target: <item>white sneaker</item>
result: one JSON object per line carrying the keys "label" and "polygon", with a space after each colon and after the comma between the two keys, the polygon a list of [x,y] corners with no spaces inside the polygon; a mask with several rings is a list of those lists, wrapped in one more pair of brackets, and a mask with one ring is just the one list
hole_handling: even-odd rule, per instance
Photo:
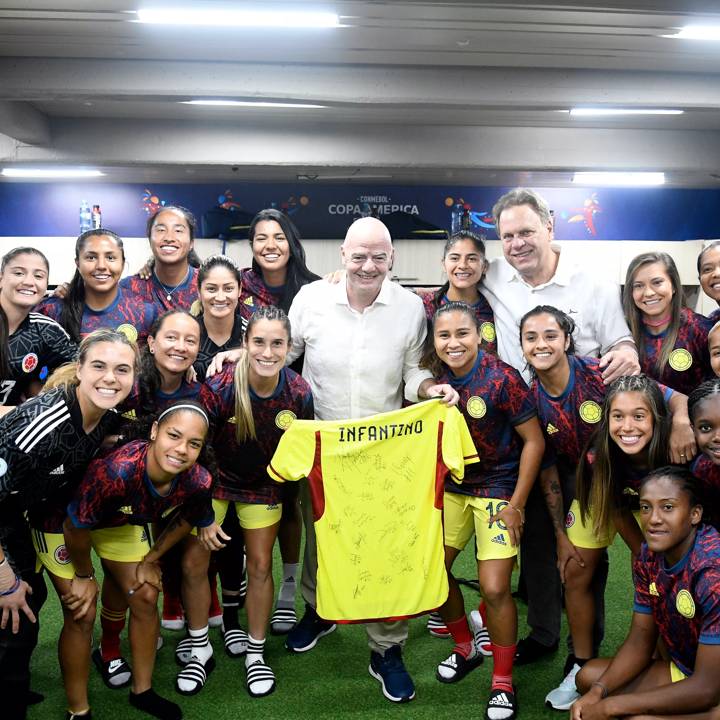
{"label": "white sneaker", "polygon": [[580,696],[577,690],[575,680],[576,674],[582,669],[576,662],[558,687],[549,692],[545,699],[545,704],[550,707],[556,710],[569,710],[572,705]]}
{"label": "white sneaker", "polygon": [[485,656],[492,656],[492,644],[487,627],[484,625],[481,614],[477,609],[470,612],[470,626],[474,636],[475,644],[481,654]]}

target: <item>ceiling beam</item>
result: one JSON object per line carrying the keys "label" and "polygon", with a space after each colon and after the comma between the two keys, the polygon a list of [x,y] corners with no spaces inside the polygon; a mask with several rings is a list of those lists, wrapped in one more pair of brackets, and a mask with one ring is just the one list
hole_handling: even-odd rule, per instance
{"label": "ceiling beam", "polygon": [[0,99],[0,133],[22,142],[37,145],[48,145],[51,139],[49,125],[47,117],[29,104],[25,102],[4,101]]}

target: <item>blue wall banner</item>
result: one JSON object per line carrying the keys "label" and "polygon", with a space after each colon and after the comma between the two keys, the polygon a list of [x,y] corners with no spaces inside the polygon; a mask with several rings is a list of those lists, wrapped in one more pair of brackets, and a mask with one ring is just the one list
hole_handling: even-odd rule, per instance
{"label": "blue wall banner", "polygon": [[[147,216],[162,205],[179,204],[189,208],[199,219],[208,211],[219,206],[231,210],[235,208],[253,214],[264,207],[277,207],[290,215],[304,237],[310,239],[341,239],[352,220],[363,215],[375,214],[379,217],[400,211],[415,215],[440,228],[450,229],[452,213],[464,213],[471,221],[471,229],[493,240],[496,236],[491,215],[493,203],[508,187],[372,186],[303,183],[287,184],[164,184],[157,185],[94,183],[28,183],[0,182],[0,236],[76,236],[79,230],[79,208],[83,200],[101,206],[104,226],[126,237],[144,236]],[[554,212],[556,237],[561,240],[680,240],[720,238],[720,190],[706,189],[626,188],[539,188]]]}

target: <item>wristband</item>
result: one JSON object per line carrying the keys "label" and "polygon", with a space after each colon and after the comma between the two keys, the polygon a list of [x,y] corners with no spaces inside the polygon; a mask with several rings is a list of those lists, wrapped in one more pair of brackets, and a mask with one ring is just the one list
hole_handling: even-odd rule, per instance
{"label": "wristband", "polygon": [[95,572],[94,567],[90,573],[91,574],[83,575],[82,575],[76,572],[74,573],[74,577],[78,579],[85,580],[94,580],[95,578]]}
{"label": "wristband", "polygon": [[602,692],[601,699],[605,699],[608,695],[609,693],[608,689],[602,682],[598,681],[593,681],[595,682],[591,683],[591,687],[596,686],[600,688]]}
{"label": "wristband", "polygon": [[[13,588],[17,580],[17,577],[6,556],[5,561],[0,564],[0,593],[3,593],[11,588]],[[10,591],[14,593],[14,590]]]}
{"label": "wristband", "polygon": [[16,592],[20,588],[21,581],[19,577],[15,576],[15,581],[12,587],[0,593],[0,597],[8,596]]}

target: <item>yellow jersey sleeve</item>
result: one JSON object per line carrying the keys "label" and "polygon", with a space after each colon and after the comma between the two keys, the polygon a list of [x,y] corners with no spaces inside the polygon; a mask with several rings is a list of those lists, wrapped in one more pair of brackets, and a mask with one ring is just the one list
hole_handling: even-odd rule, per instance
{"label": "yellow jersey sleeve", "polygon": [[268,467],[267,471],[271,478],[278,482],[295,481],[308,477],[315,461],[316,447],[316,434],[318,425],[315,421],[305,420],[294,420],[290,426],[283,434]]}
{"label": "yellow jersey sleeve", "polygon": [[452,479],[459,484],[463,481],[465,466],[479,461],[478,454],[464,416],[456,407],[447,408],[445,419],[445,428],[442,439],[442,451],[443,461],[448,468]]}

